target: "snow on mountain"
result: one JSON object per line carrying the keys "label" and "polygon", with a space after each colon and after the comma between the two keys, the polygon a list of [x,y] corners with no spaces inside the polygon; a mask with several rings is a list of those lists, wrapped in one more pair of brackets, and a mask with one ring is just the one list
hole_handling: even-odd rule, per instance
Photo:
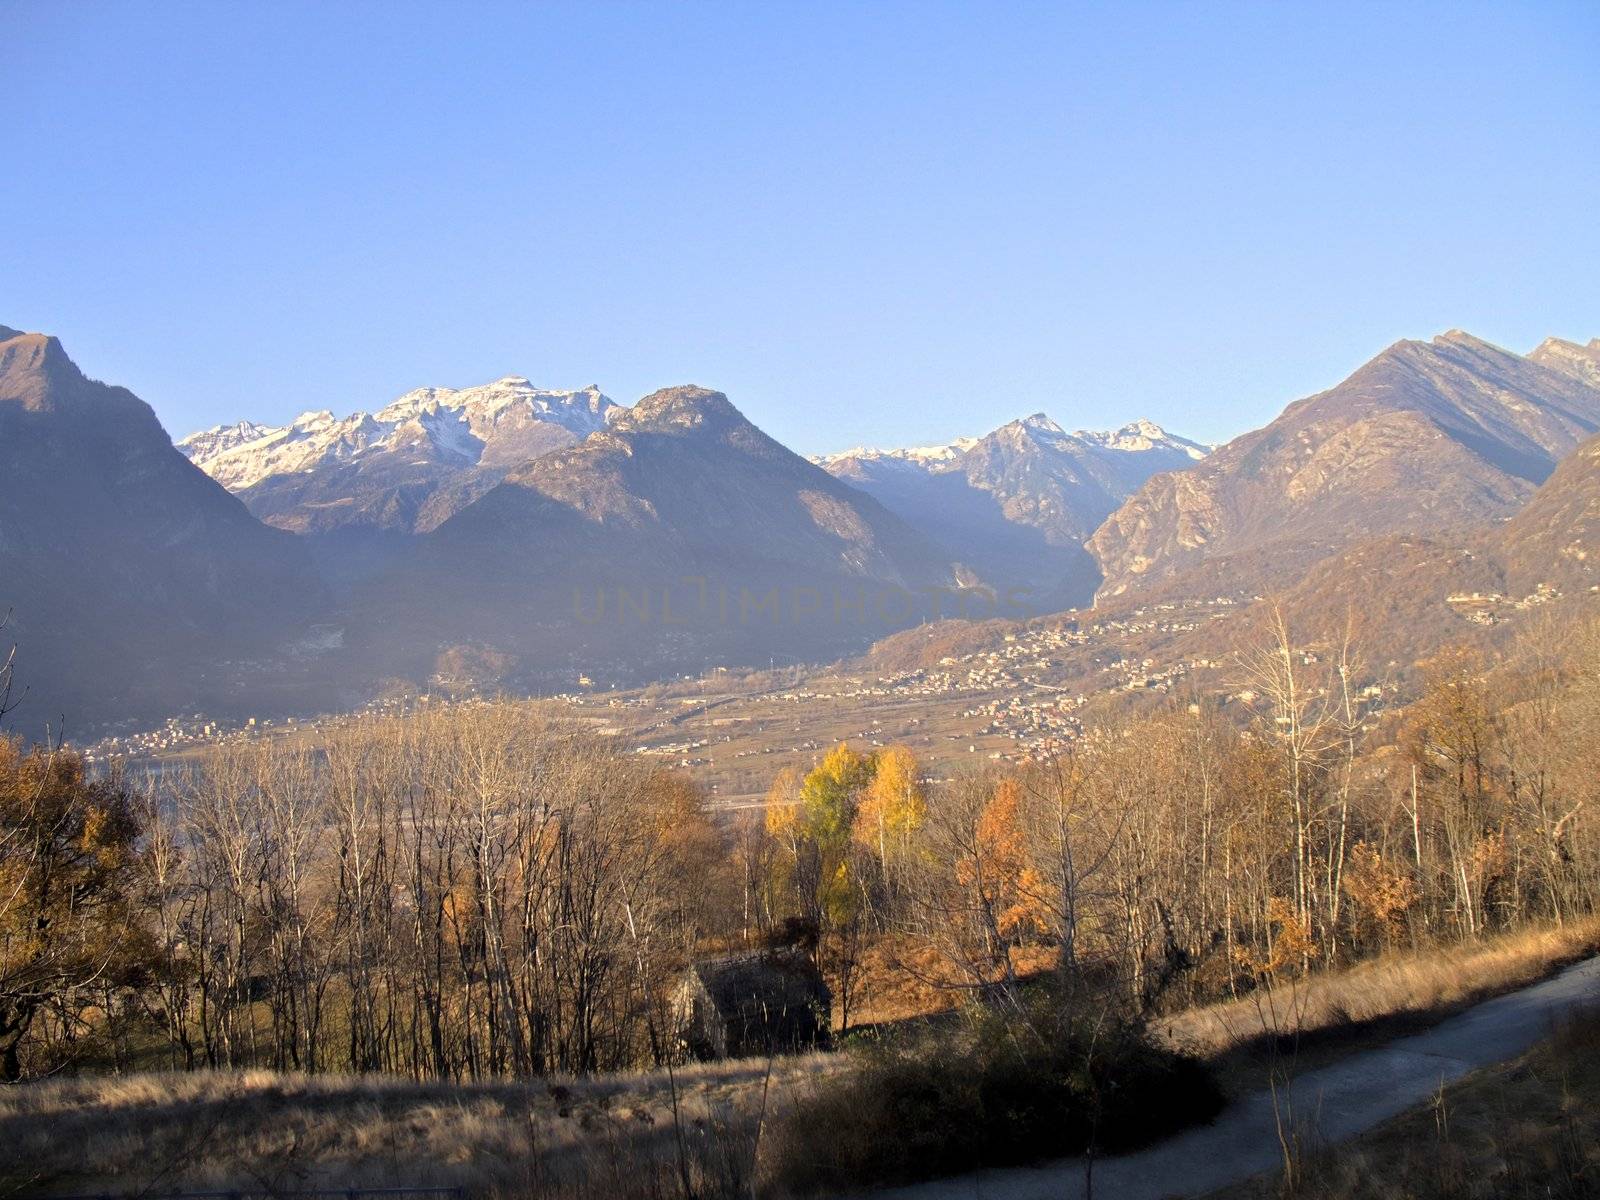
{"label": "snow on mountain", "polygon": [[1206,454],[1206,448],[1144,419],[1110,432],[1068,432],[1042,412],[1008,423],[980,438],[964,437],[945,445],[885,450],[858,448],[814,460],[830,473],[870,495],[992,585],[1026,589],[1042,603],[1075,604],[1087,599],[1099,577],[1081,542],[1121,502],[1157,473],[1185,469]]}
{"label": "snow on mountain", "polygon": [[531,424],[545,424],[567,432],[573,441],[601,428],[613,403],[594,386],[577,391],[551,391],[534,387],[525,377],[509,376],[489,384],[465,389],[423,387],[406,393],[374,414],[358,411],[340,420],[327,410],[304,412],[285,425],[275,427],[244,421],[192,434],[176,443],[187,456],[220,483],[237,493],[257,486],[271,476],[305,473],[321,465],[389,451],[464,466],[477,465],[500,435],[521,433]]}
{"label": "snow on mountain", "polygon": [[[1069,433],[1042,411],[999,428],[994,434],[1009,430],[1030,437],[1041,444],[1075,452],[1099,450],[1134,456],[1161,452],[1165,458],[1177,454],[1194,462],[1206,456],[1210,447],[1170,433],[1154,422],[1143,418],[1112,431],[1077,430]],[[862,446],[826,455],[813,456],[812,461],[835,473],[849,476],[853,466],[882,463],[902,463],[935,471],[953,469],[960,460],[986,439],[979,437],[959,437],[947,444],[917,447],[882,449]]]}
{"label": "snow on mountain", "polygon": [[235,447],[256,441],[271,432],[270,427],[246,420],[216,427],[189,435],[180,445],[185,447],[184,452],[191,460],[216,458]]}
{"label": "snow on mountain", "polygon": [[924,466],[952,462],[977,444],[980,439],[975,437],[958,437],[948,444],[909,448],[879,449],[862,446],[828,455],[812,456],[812,462],[827,469],[831,464],[848,460],[895,461]]}
{"label": "snow on mountain", "polygon": [[1144,419],[1139,419],[1115,431],[1103,432],[1080,430],[1071,435],[1080,440],[1112,450],[1130,453],[1139,453],[1162,449],[1179,451],[1195,462],[1209,455],[1211,447],[1170,433],[1154,422]]}

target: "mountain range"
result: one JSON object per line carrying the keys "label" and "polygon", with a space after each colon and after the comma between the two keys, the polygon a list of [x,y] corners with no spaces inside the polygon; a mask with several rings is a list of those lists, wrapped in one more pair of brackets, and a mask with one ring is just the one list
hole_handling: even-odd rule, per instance
{"label": "mountain range", "polygon": [[54,338],[0,328],[0,462],[11,485],[0,496],[0,598],[36,713],[70,711],[85,720],[206,708],[333,705],[368,695],[386,679],[537,690],[568,686],[582,674],[635,682],[725,664],[839,657],[899,628],[942,617],[997,615],[995,593],[1019,597],[1030,612],[1175,595],[1275,595],[1319,613],[1357,596],[1397,645],[1457,594],[1593,588],[1600,517],[1600,344],[1548,340],[1524,357],[1460,332],[1392,345],[1333,388],[1290,404],[1276,420],[1213,451],[1142,420],[1110,432],[1066,431],[1041,413],[944,445],[799,457],[760,431],[720,392],[690,386],[662,389],[625,408],[593,388],[551,392],[515,376],[470,389],[421,388],[369,413],[309,412],[280,427],[238,421],[171,442],[148,406],[128,392],[84,377]]}
{"label": "mountain range", "polygon": [[382,644],[408,648],[410,672],[426,668],[423,658],[461,645],[492,646],[527,665],[513,680],[547,687],[601,660],[626,661],[634,675],[699,669],[709,662],[837,655],[917,618],[904,599],[927,589],[957,589],[963,584],[957,564],[869,496],[853,489],[762,433],[720,392],[687,386],[664,389],[612,414],[605,428],[574,445],[534,458],[419,540],[410,556],[357,587],[351,601],[362,629],[381,630]]}
{"label": "mountain range", "polygon": [[436,527],[528,460],[576,442],[604,427],[607,415],[618,407],[595,387],[569,392],[540,390],[522,377],[507,377],[483,386],[464,389],[425,387],[404,394],[373,414],[359,411],[338,419],[328,410],[305,412],[283,427],[242,421],[191,434],[177,442],[178,448],[210,476],[240,497],[252,513],[270,525],[299,533],[318,534],[354,529],[424,532]]}
{"label": "mountain range", "polygon": [[1095,564],[1083,548],[1084,539],[1130,495],[1156,473],[1184,469],[1206,456],[1208,448],[1142,419],[1113,432],[1065,431],[1042,412],[1007,424],[980,438],[963,438],[949,445],[899,450],[856,449],[817,459],[829,472],[873,496],[982,579],[1025,590],[1033,604],[1057,608],[1087,602],[1100,578]]}
{"label": "mountain range", "polygon": [[[314,547],[334,582],[357,580],[395,564],[393,536],[431,535],[504,481],[525,485],[490,502],[440,538],[424,538],[426,560],[460,559],[487,521],[517,546],[532,530],[570,563],[582,552],[601,565],[658,561],[667,547],[713,533],[732,547],[743,536],[754,539],[748,553],[768,560],[818,566],[769,519],[754,480],[769,471],[739,472],[742,496],[725,495],[722,473],[703,471],[698,478],[720,492],[727,509],[679,507],[676,518],[654,523],[626,552],[618,549],[632,518],[622,513],[618,496],[654,506],[616,471],[617,438],[647,432],[663,391],[632,409],[616,405],[593,387],[572,393],[535,388],[526,378],[509,377],[478,388],[420,388],[369,414],[305,413],[282,427],[242,421],[185,436],[177,446],[267,523],[332,545]],[[942,446],[891,450],[856,449],[811,461],[856,491],[864,492],[904,523],[858,557],[871,577],[893,582],[905,575],[884,552],[917,558],[920,586],[980,586],[1011,591],[1037,609],[1088,602],[1100,580],[1082,541],[1116,506],[1153,474],[1191,464],[1208,449],[1141,420],[1113,432],[1067,432],[1041,413]],[[545,475],[532,465],[549,458],[548,471],[561,471],[531,490],[571,501],[570,511],[593,511],[605,534],[596,540],[561,529],[560,504],[508,524],[500,511]],[[506,574],[492,553],[477,552],[468,576]],[[556,456],[593,435],[599,436],[574,462]],[[671,390],[678,404],[688,403],[691,389]]]}

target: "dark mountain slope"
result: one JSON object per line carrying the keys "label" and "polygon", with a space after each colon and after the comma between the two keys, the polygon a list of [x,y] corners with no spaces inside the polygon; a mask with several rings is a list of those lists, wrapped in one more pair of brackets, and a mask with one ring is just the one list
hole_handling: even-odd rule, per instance
{"label": "dark mountain slope", "polygon": [[563,672],[630,659],[636,675],[674,665],[836,653],[863,643],[872,633],[914,622],[939,601],[921,589],[955,587],[959,572],[929,542],[872,499],[789,451],[747,421],[722,394],[694,386],[655,392],[580,443],[529,462],[427,536],[415,565],[389,575],[365,591],[362,602],[380,614],[378,654],[471,641],[517,656],[528,672]]}
{"label": "dark mountain slope", "polygon": [[18,644],[19,680],[30,693],[16,720],[30,736],[64,713],[72,723],[191,707],[217,661],[259,653],[303,620],[321,597],[306,555],[292,537],[259,524],[241,503],[177,452],[148,405],[128,391],[86,378],[53,337],[0,328],[0,595],[0,607],[13,613],[8,635]]}

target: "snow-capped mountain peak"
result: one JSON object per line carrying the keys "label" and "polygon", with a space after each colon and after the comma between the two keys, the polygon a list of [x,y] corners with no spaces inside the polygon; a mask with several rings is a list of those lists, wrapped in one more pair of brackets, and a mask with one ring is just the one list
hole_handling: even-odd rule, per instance
{"label": "snow-capped mountain peak", "polygon": [[308,410],[282,426],[266,426],[247,420],[183,437],[177,446],[201,469],[231,491],[255,490],[275,478],[310,474],[326,466],[397,455],[410,468],[431,464],[447,474],[488,462],[507,467],[583,437],[605,426],[607,413],[617,407],[594,385],[571,392],[542,389],[515,373],[479,387],[417,387],[371,413],[356,411],[340,419],[328,410]]}
{"label": "snow-capped mountain peak", "polygon": [[1072,436],[1105,448],[1133,453],[1162,449],[1179,450],[1192,460],[1199,460],[1209,453],[1208,446],[1171,434],[1155,422],[1141,418],[1113,431],[1078,431]]}
{"label": "snow-capped mountain peak", "polygon": [[964,437],[943,445],[888,450],[857,448],[813,460],[836,477],[868,493],[984,580],[1023,579],[1037,594],[1065,604],[1077,603],[1091,585],[1092,568],[1082,547],[1083,540],[1132,493],[1154,474],[1186,468],[1205,451],[1197,444],[1168,434],[1152,422],[1139,420],[1112,432],[1068,431],[1042,411],[1003,424],[981,438]]}
{"label": "snow-capped mountain peak", "polygon": [[1125,455],[1142,455],[1152,452],[1198,460],[1208,454],[1210,447],[1170,433],[1153,421],[1141,418],[1112,431],[1077,430],[1070,433],[1045,413],[1038,412],[1001,426],[986,437],[961,437],[943,445],[887,449],[857,447],[811,459],[828,470],[848,464],[904,463],[931,471],[948,469],[989,438],[1008,440],[1026,439],[1045,447],[1069,453],[1110,451]]}
{"label": "snow-capped mountain peak", "polygon": [[191,434],[180,444],[186,447],[185,452],[191,458],[207,457],[212,458],[237,446],[259,439],[270,428],[245,419],[231,424],[222,424]]}
{"label": "snow-capped mountain peak", "polygon": [[1061,426],[1043,412],[1038,412],[1020,420],[1017,424],[1024,429],[1047,434],[1060,435],[1065,433]]}
{"label": "snow-capped mountain peak", "polygon": [[850,460],[865,462],[900,462],[923,467],[931,467],[955,461],[979,442],[979,438],[962,436],[948,443],[916,447],[883,449],[861,446],[826,455],[813,456],[811,461],[824,468]]}

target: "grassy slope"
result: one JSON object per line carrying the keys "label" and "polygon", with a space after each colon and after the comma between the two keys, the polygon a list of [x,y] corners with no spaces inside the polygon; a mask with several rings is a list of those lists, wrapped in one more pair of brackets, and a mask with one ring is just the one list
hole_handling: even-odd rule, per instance
{"label": "grassy slope", "polygon": [[674,1072],[608,1076],[582,1080],[445,1084],[332,1075],[311,1077],[252,1071],[66,1078],[0,1089],[0,1197],[56,1192],[146,1193],[181,1189],[454,1186],[496,1195],[649,1196],[680,1193],[682,1163],[699,1181],[746,1175],[766,1092],[774,1108],[798,1079],[812,1080],[835,1068],[836,1059],[804,1057],[776,1060],[769,1082],[764,1060],[692,1065]]}
{"label": "grassy slope", "polygon": [[1600,918],[1554,928],[1536,928],[1475,943],[1390,954],[1344,970],[1279,983],[1252,996],[1178,1013],[1157,1023],[1156,1032],[1177,1047],[1215,1063],[1226,1091],[1235,1095],[1267,1086],[1269,1071],[1304,1073],[1348,1054],[1424,1029],[1482,1000],[1537,982],[1563,966],[1600,952]]}

